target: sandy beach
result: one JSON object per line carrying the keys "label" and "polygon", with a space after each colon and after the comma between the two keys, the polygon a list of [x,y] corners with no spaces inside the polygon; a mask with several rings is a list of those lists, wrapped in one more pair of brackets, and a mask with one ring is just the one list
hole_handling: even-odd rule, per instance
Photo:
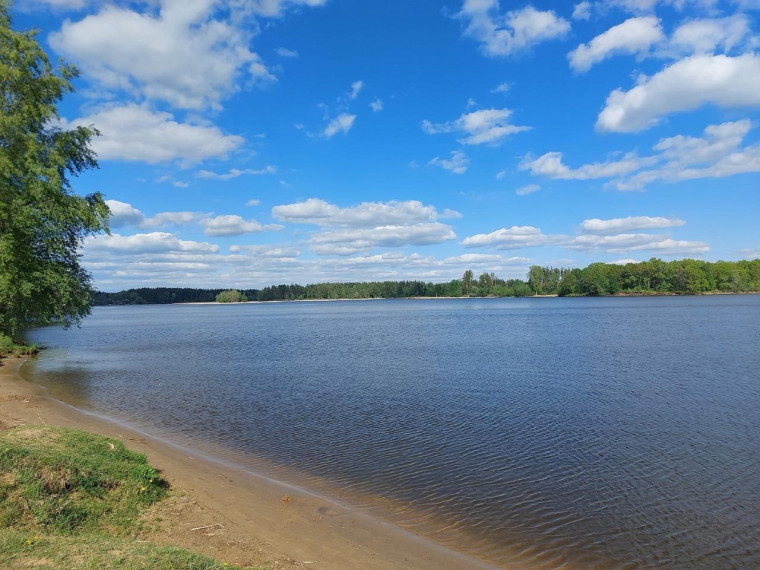
{"label": "sandy beach", "polygon": [[161,518],[160,529],[138,539],[163,544],[175,544],[222,561],[242,565],[257,565],[268,563],[272,568],[299,567],[320,569],[401,569],[465,569],[494,567],[399,528],[357,508],[349,508],[286,483],[271,480],[97,416],[86,413],[61,402],[48,398],[40,387],[24,380],[18,373],[24,359],[0,359],[0,430],[20,425],[41,424],[80,428],[120,439],[131,449],[146,454],[151,464],[160,470],[175,491],[171,498],[155,507],[146,515],[153,520]]}

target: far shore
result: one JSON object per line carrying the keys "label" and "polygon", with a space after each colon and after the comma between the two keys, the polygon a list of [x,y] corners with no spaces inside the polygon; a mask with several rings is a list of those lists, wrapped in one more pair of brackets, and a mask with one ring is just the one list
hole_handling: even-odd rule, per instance
{"label": "far shore", "polygon": [[42,388],[23,379],[18,372],[27,358],[0,358],[0,430],[22,425],[40,424],[78,428],[120,439],[127,447],[144,454],[171,484],[174,494],[157,514],[163,519],[161,529],[149,536],[140,538],[160,544],[174,544],[219,560],[245,566],[267,565],[272,568],[290,566],[318,569],[451,569],[494,568],[488,564],[401,529],[358,508],[350,508],[300,488],[267,478],[163,440],[100,416],[88,413],[47,397]]}
{"label": "far shore", "polygon": [[[247,301],[222,303],[214,301],[187,302],[169,303],[175,305],[232,305],[255,304],[292,303],[346,302],[351,301],[414,300],[466,300],[489,299],[529,299],[562,298],[568,299],[579,298],[593,298],[597,299],[627,297],[689,297],[714,296],[757,295],[760,291],[731,292],[721,291],[707,291],[698,294],[667,292],[621,292],[609,295],[592,296],[588,295],[571,295],[561,296],[557,294],[538,294],[519,297],[507,296],[496,296],[490,295],[481,297],[477,296],[468,297],[464,296],[436,296],[383,297],[342,298],[328,299],[281,299],[262,301]],[[112,305],[95,305],[100,307],[119,306],[141,306],[129,304],[116,304]],[[148,303],[143,306],[152,305]]]}

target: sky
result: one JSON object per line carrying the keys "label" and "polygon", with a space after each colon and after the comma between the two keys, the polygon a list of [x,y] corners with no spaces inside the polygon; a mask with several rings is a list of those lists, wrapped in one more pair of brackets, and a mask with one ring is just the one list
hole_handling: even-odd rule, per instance
{"label": "sky", "polygon": [[465,270],[524,280],[530,266],[583,267],[593,262],[623,263],[651,259],[738,260],[760,258],[760,0],[613,0],[508,2],[492,0],[16,0],[11,9],[14,29],[33,30],[53,61],[63,58],[80,69],[75,92],[60,103],[61,126],[94,125],[102,134],[92,141],[100,166],[72,181],[77,194],[103,193],[112,211],[111,234],[85,238],[81,261],[101,291],[149,286],[260,288],[272,284],[416,279],[437,282],[460,278]]}

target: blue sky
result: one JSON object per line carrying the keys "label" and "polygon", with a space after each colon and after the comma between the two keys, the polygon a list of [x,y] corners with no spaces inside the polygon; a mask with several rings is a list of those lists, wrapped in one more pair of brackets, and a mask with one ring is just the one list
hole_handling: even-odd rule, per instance
{"label": "blue sky", "polygon": [[759,0],[620,0],[505,2],[494,0],[146,0],[141,2],[90,0],[17,0],[12,9],[15,29],[37,28],[45,50],[80,67],[77,91],[61,105],[62,125],[94,124],[103,134],[93,142],[101,167],[74,181],[77,193],[103,192],[113,212],[111,235],[87,238],[82,257],[98,288],[108,291],[141,286],[260,287],[276,283],[396,279],[451,280],[467,269],[523,279],[530,265],[583,266],[595,261],[616,262],[657,258],[739,259],[760,257],[760,70]]}

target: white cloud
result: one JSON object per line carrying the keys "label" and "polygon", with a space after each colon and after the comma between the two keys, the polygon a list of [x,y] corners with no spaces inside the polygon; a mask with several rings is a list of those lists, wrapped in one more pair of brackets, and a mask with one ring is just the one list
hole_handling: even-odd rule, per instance
{"label": "white cloud", "polygon": [[15,6],[13,7],[23,11],[36,8],[51,8],[55,10],[78,10],[90,5],[90,0],[26,0],[23,6]]}
{"label": "white cloud", "polygon": [[499,0],[465,0],[458,16],[467,23],[465,35],[479,42],[484,53],[489,56],[508,56],[518,52],[527,50],[542,42],[564,36],[570,29],[569,22],[558,16],[552,11],[540,11],[530,6],[503,14],[499,13]]}
{"label": "white cloud", "polygon": [[110,215],[109,224],[111,228],[116,228],[128,225],[140,225],[145,219],[145,215],[139,210],[135,208],[130,204],[115,200],[106,200],[106,204],[110,211]]}
{"label": "white cloud", "polygon": [[583,180],[605,178],[613,179],[609,184],[622,191],[640,190],[650,183],[657,181],[673,182],[703,178],[721,178],[745,173],[760,172],[760,144],[740,147],[752,125],[749,119],[706,126],[703,138],[679,135],[661,139],[653,148],[657,153],[644,158],[632,153],[625,154],[621,159],[585,165],[573,170],[562,162],[562,152],[549,152],[536,159],[525,158],[520,166],[521,170],[530,170],[532,174],[557,179]]}
{"label": "white cloud", "polygon": [[458,211],[446,208],[439,216],[440,219],[460,219],[464,216]]}
{"label": "white cloud", "polygon": [[257,54],[248,49],[251,35],[244,27],[213,18],[215,4],[214,0],[197,0],[189,3],[178,0],[165,0],[157,14],[152,10],[141,13],[125,8],[109,5],[77,22],[66,20],[59,31],[51,34],[49,40],[52,47],[82,68],[88,77],[95,79],[105,89],[122,90],[151,99],[166,101],[175,107],[187,109],[219,108],[222,99],[237,90],[241,78],[251,81],[269,81],[274,79]]}
{"label": "white cloud", "polygon": [[353,126],[356,116],[344,113],[332,119],[322,133],[325,138],[331,138],[337,134],[342,132],[344,134],[349,132]]}
{"label": "white cloud", "polygon": [[721,49],[726,53],[741,44],[750,35],[750,23],[748,17],[742,14],[738,14],[723,18],[699,19],[689,21],[679,26],[672,34],[667,50],[674,54],[711,54]]}
{"label": "white cloud", "polygon": [[516,194],[522,196],[530,194],[540,190],[540,186],[536,184],[530,184],[520,188],[515,191]]}
{"label": "white cloud", "polygon": [[281,230],[282,226],[273,224],[271,225],[264,225],[255,220],[246,220],[238,215],[221,215],[213,217],[205,218],[200,220],[200,224],[204,229],[205,234],[213,237],[224,236],[233,236],[272,230]]}
{"label": "white cloud", "polygon": [[133,226],[141,229],[145,229],[169,226],[170,225],[179,226],[189,224],[196,220],[198,214],[191,212],[184,211],[172,212],[161,212],[152,217],[148,217],[141,211],[130,204],[115,200],[106,200],[106,204],[111,212],[111,216],[109,220],[111,228],[117,228],[125,226]]}
{"label": "white cloud", "polygon": [[677,62],[651,77],[641,79],[638,85],[627,92],[617,89],[608,96],[605,107],[599,115],[596,125],[597,130],[604,132],[634,132],[653,127],[664,116],[674,112],[693,110],[708,103],[727,108],[760,107],[760,56],[753,54],[745,54],[737,57],[722,55],[693,55]]}
{"label": "white cloud", "polygon": [[447,159],[441,159],[440,157],[436,157],[430,160],[428,164],[431,165],[437,165],[455,174],[462,174],[466,172],[469,165],[469,160],[464,152],[457,150],[451,152],[451,158]]}
{"label": "white cloud", "polygon": [[297,58],[300,54],[296,51],[282,47],[278,47],[275,51],[280,57],[289,58]]}
{"label": "white cloud", "polygon": [[577,169],[571,169],[562,162],[563,153],[559,152],[549,152],[535,159],[529,157],[522,161],[519,167],[522,170],[530,170],[532,174],[543,176],[554,179],[577,180],[585,180],[611,177],[624,175],[639,169],[647,163],[651,163],[653,159],[644,159],[632,153],[627,154],[621,159],[585,165]]}
{"label": "white cloud", "polygon": [[588,71],[592,66],[616,54],[627,54],[640,55],[648,53],[651,47],[665,39],[659,19],[652,16],[645,17],[631,18],[595,37],[588,43],[580,45],[568,55],[571,68],[578,72]]}
{"label": "white cloud", "polygon": [[86,254],[101,252],[114,253],[155,253],[170,252],[193,253],[216,253],[220,249],[217,245],[205,242],[181,240],[172,234],[164,232],[152,232],[125,236],[117,234],[92,236],[86,237],[83,243],[83,249]]}
{"label": "white cloud", "polygon": [[363,88],[363,81],[359,80],[352,83],[351,87],[351,91],[349,94],[349,100],[355,100]]}
{"label": "white cloud", "polygon": [[582,234],[574,237],[562,235],[544,235],[540,229],[532,226],[514,226],[508,229],[503,228],[487,234],[478,234],[465,238],[461,243],[466,247],[492,247],[498,249],[517,249],[527,247],[538,247],[552,244],[574,250],[598,250],[618,254],[635,251],[646,251],[651,254],[672,255],[700,255],[709,251],[709,247],[705,242],[677,240],[663,234],[636,234],[624,233],[612,235]]}
{"label": "white cloud", "polygon": [[503,82],[498,85],[492,91],[492,93],[507,93],[510,89],[510,84],[506,82]]}
{"label": "white cloud", "polygon": [[252,12],[259,15],[267,17],[281,17],[285,11],[290,8],[297,8],[301,6],[314,7],[324,6],[329,0],[248,0],[244,6]]}
{"label": "white cloud", "polygon": [[572,18],[576,20],[589,20],[591,16],[591,10],[592,6],[590,2],[585,0],[573,6],[575,7],[573,8]]}
{"label": "white cloud", "polygon": [[237,178],[243,175],[254,175],[275,174],[277,171],[274,166],[267,166],[262,169],[242,169],[232,168],[226,173],[218,173],[206,170],[201,170],[196,173],[196,177],[203,179],[207,179],[228,180]]}
{"label": "white cloud", "polygon": [[312,252],[327,255],[347,255],[360,252],[370,251],[378,247],[399,247],[409,245],[428,245],[441,243],[457,237],[449,225],[438,223],[420,223],[409,225],[389,225],[363,229],[350,229],[320,232],[312,236],[310,241]]}
{"label": "white cloud", "polygon": [[462,241],[462,245],[466,247],[494,247],[498,249],[513,249],[525,247],[533,247],[555,243],[562,240],[564,236],[551,236],[543,234],[539,228],[531,226],[513,226],[510,228],[502,228],[487,234],[477,234],[466,238]]}
{"label": "white cloud", "polygon": [[509,135],[529,130],[531,127],[510,125],[508,121],[513,112],[508,109],[499,109],[491,108],[465,113],[454,121],[442,123],[433,123],[427,120],[422,121],[422,129],[429,134],[434,134],[454,132],[460,132],[468,135],[458,141],[463,144],[474,145],[487,143],[496,145],[503,141]]}
{"label": "white cloud", "polygon": [[700,255],[708,252],[710,248],[706,243],[695,241],[674,240],[671,238],[656,234],[623,234],[614,235],[579,235],[563,245],[567,248],[581,250],[601,250],[615,254],[622,254],[635,251],[647,251],[653,254],[666,255]]}
{"label": "white cloud", "polygon": [[584,220],[580,226],[581,231],[585,233],[602,234],[608,234],[621,233],[644,229],[661,229],[686,225],[684,221],[677,218],[673,218],[642,216],[629,217],[604,220],[596,218]]}
{"label": "white cloud", "polygon": [[236,135],[225,135],[216,127],[177,122],[170,113],[153,111],[144,106],[129,104],[119,107],[109,107],[73,121],[62,121],[64,126],[96,125],[102,136],[92,139],[92,146],[101,160],[112,160],[140,161],[153,164],[178,160],[188,164],[214,157],[222,158],[243,144],[244,139]]}
{"label": "white cloud", "polygon": [[377,99],[373,101],[369,104],[369,105],[373,112],[377,113],[383,110],[384,104],[382,100],[381,99]]}
{"label": "white cloud", "polygon": [[257,206],[260,204],[260,200],[258,199],[250,199],[252,200],[248,200],[245,205],[248,206]]}
{"label": "white cloud", "polygon": [[444,210],[444,214],[439,214],[434,206],[415,201],[364,202],[352,207],[343,208],[316,198],[311,198],[303,202],[276,206],[272,208],[272,215],[279,220],[291,223],[301,223],[312,224],[324,227],[344,227],[367,228],[381,226],[414,224],[435,221],[440,218],[455,217],[458,213],[451,210]]}

